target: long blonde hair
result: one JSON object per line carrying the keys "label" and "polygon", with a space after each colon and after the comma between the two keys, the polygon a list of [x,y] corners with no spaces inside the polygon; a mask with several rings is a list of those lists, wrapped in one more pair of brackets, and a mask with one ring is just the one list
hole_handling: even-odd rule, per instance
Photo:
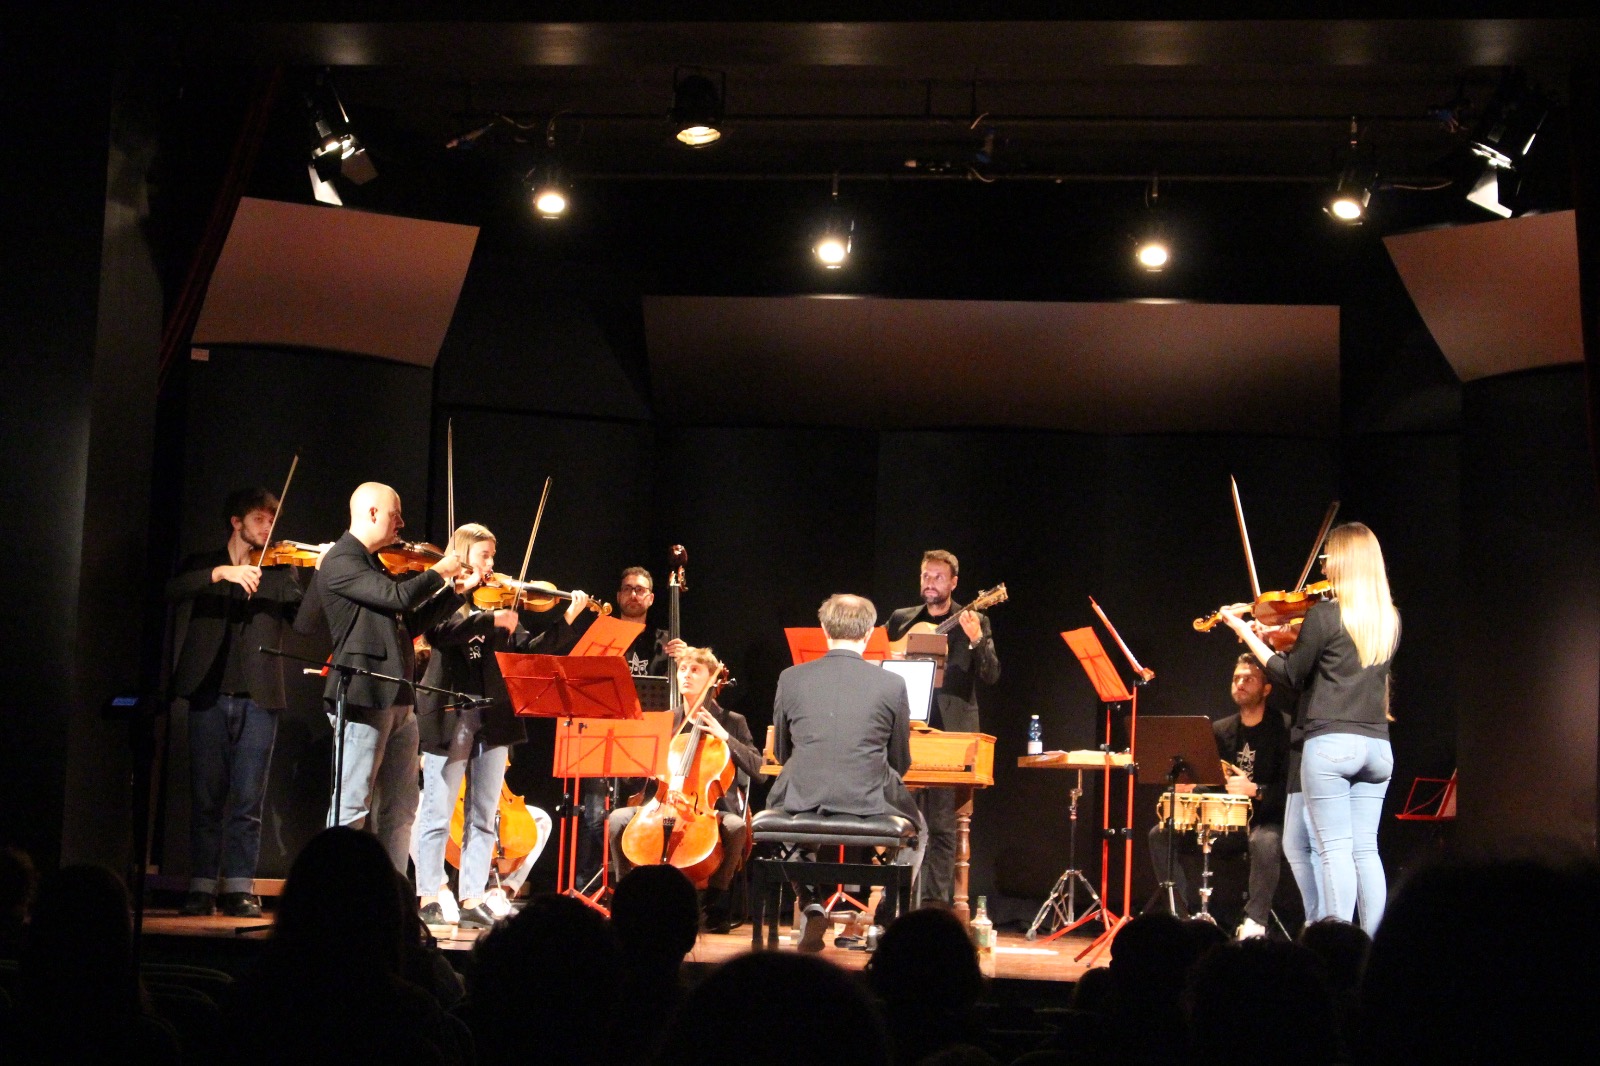
{"label": "long blonde hair", "polygon": [[1353,522],[1338,526],[1330,532],[1327,540],[1324,570],[1337,596],[1343,625],[1356,647],[1363,666],[1369,666],[1389,660],[1393,655],[1399,639],[1400,624],[1399,615],[1393,604],[1381,547],[1373,532],[1365,524]]}

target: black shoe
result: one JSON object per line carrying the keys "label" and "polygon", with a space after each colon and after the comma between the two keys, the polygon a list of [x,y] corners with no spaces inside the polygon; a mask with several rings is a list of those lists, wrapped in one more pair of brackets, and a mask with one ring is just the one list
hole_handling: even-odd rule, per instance
{"label": "black shoe", "polygon": [[801,953],[813,953],[822,951],[824,934],[831,925],[830,919],[820,904],[813,904],[805,908],[803,916],[803,931],[797,947]]}
{"label": "black shoe", "polygon": [[496,917],[481,902],[470,908],[462,907],[458,927],[463,928],[490,929],[497,923]]}
{"label": "black shoe", "polygon": [[424,925],[431,929],[443,927],[447,928],[453,924],[447,920],[439,903],[435,902],[422,907],[420,913],[420,919]]}
{"label": "black shoe", "polygon": [[196,891],[190,891],[180,909],[180,915],[187,917],[211,916],[214,910],[215,896],[211,893]]}
{"label": "black shoe", "polygon": [[240,892],[221,893],[218,899],[218,906],[221,914],[235,918],[262,918],[262,910],[259,898],[252,893]]}

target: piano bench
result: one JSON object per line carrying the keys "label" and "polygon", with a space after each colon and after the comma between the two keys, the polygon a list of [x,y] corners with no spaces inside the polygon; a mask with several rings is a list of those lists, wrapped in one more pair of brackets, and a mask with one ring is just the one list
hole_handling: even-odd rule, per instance
{"label": "piano bench", "polygon": [[[766,948],[778,947],[778,914],[783,884],[790,882],[805,884],[859,884],[885,887],[892,917],[910,909],[912,867],[891,862],[898,849],[917,846],[917,826],[902,816],[825,815],[813,812],[795,814],[771,808],[754,815],[751,839],[769,853],[749,862],[752,950],[762,950],[764,924]],[[889,862],[873,861],[857,863],[813,861],[800,856],[798,852],[823,847],[845,847],[886,848]]]}

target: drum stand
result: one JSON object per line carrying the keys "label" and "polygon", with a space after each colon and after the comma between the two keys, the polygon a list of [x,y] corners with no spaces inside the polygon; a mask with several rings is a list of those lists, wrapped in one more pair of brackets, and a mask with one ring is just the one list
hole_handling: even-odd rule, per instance
{"label": "drum stand", "polygon": [[[1050,942],[1097,918],[1105,921],[1108,914],[1101,898],[1081,870],[1070,865],[1057,879],[1048,897],[1037,913],[1026,934],[1026,940],[1034,941],[1047,918],[1054,918],[1056,929],[1045,938],[1045,942]],[[1082,793],[1082,769],[1077,771],[1076,783],[1069,793],[1069,863],[1076,863],[1076,833],[1078,817],[1078,803]],[[1086,910],[1082,916],[1075,916],[1076,901],[1075,896],[1079,884],[1093,902],[1093,906]]]}
{"label": "drum stand", "polygon": [[1210,857],[1214,835],[1213,826],[1202,824],[1195,829],[1202,853],[1202,876],[1199,890],[1200,908],[1192,917],[1216,925],[1216,920],[1209,912],[1209,900],[1213,891],[1211,882],[1213,874],[1210,865]]}

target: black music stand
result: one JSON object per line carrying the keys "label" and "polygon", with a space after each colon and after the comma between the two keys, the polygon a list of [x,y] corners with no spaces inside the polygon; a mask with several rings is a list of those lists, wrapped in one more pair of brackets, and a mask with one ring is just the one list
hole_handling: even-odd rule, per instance
{"label": "black music stand", "polygon": [[1164,821],[1167,843],[1165,879],[1160,882],[1140,913],[1150,913],[1164,894],[1168,914],[1178,915],[1173,869],[1177,845],[1175,827],[1177,784],[1220,785],[1225,780],[1210,718],[1202,716],[1145,717],[1142,754],[1148,753],[1154,757],[1141,762],[1138,773],[1138,784],[1164,784],[1167,798],[1167,815]]}

